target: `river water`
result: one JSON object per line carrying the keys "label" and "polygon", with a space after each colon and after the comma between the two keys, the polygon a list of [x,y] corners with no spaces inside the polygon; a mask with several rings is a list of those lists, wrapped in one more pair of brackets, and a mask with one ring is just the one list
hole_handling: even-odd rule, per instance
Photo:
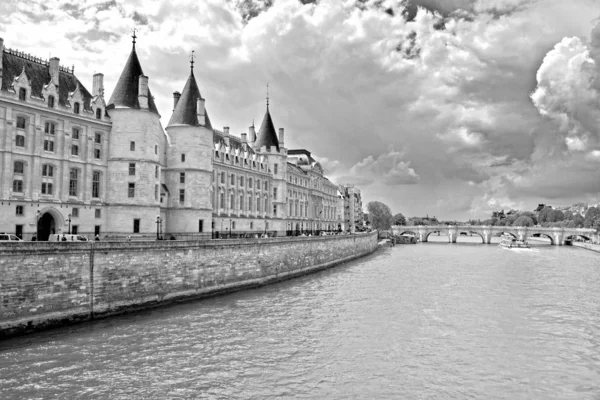
{"label": "river water", "polygon": [[[271,399],[275,398],[340,399],[600,399],[600,254],[579,249],[540,244],[530,250],[506,250],[497,246],[468,243],[429,243],[385,248],[370,256],[326,271],[253,290],[49,331],[0,342],[0,399],[184,399],[191,398],[224,399]],[[460,237],[459,242],[479,240]]]}

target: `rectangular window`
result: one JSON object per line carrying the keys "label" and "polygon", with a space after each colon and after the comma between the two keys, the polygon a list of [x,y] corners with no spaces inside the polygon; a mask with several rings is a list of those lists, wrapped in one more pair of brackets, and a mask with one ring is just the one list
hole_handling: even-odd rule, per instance
{"label": "rectangular window", "polygon": [[135,197],[135,183],[128,183],[128,197],[131,198]]}
{"label": "rectangular window", "polygon": [[80,155],[79,154],[79,146],[75,145],[72,145],[71,148],[71,155],[76,156]]}
{"label": "rectangular window", "polygon": [[159,167],[157,166],[155,166],[155,178],[158,178],[159,176]]}
{"label": "rectangular window", "polygon": [[276,201],[277,197],[277,189],[275,186],[273,189],[273,200]]}
{"label": "rectangular window", "polygon": [[277,215],[277,204],[273,204],[273,217],[276,217]]}
{"label": "rectangular window", "polygon": [[244,209],[244,196],[242,195],[240,195],[239,207],[240,211],[243,211]]}
{"label": "rectangular window", "polygon": [[25,129],[26,127],[26,119],[23,117],[17,117],[17,128],[20,129]]}
{"label": "rectangular window", "polygon": [[250,223],[250,229],[253,229],[253,225],[254,227],[252,220]]}
{"label": "rectangular window", "polygon": [[242,175],[240,178],[240,187],[243,187],[244,185],[244,178]]}
{"label": "rectangular window", "polygon": [[185,172],[180,172],[180,182],[181,184],[185,183]]}
{"label": "rectangular window", "polygon": [[155,200],[158,200],[158,184],[156,184],[155,187]]}
{"label": "rectangular window", "polygon": [[230,202],[229,207],[230,209],[234,209],[235,207],[235,197],[233,193],[230,196]]}
{"label": "rectangular window", "polygon": [[155,145],[155,152],[156,156],[158,153],[158,147],[159,146]]}
{"label": "rectangular window", "polygon": [[199,227],[198,230],[199,228],[198,232],[203,232],[203,220],[199,220],[199,225],[198,225]]}
{"label": "rectangular window", "polygon": [[17,135],[16,138],[16,143],[15,143],[17,147],[25,147],[25,137],[22,135]]}
{"label": "rectangular window", "polygon": [[78,103],[74,103],[74,112],[75,114],[79,114],[80,112],[80,104]]}
{"label": "rectangular window", "polygon": [[95,218],[101,218],[101,209],[95,209]]}
{"label": "rectangular window", "polygon": [[100,159],[101,157],[101,153],[100,149],[94,149],[94,156],[96,159]]}
{"label": "rectangular window", "polygon": [[96,119],[101,119],[102,114],[102,110],[101,108],[97,108],[96,111]]}
{"label": "rectangular window", "polygon": [[253,182],[252,178],[249,178],[248,181],[248,188],[251,188],[249,189],[253,188]]}
{"label": "rectangular window", "polygon": [[23,191],[23,181],[21,180],[13,180],[13,192],[18,193],[22,193]]}
{"label": "rectangular window", "polygon": [[44,129],[45,134],[54,135],[55,133],[55,124],[51,122],[45,122],[45,131]]}
{"label": "rectangular window", "polygon": [[27,93],[25,88],[20,88],[19,91],[19,100],[25,101],[26,99],[26,93]]}
{"label": "rectangular window", "polygon": [[69,193],[70,196],[77,196],[78,192],[78,170],[76,169],[71,169],[70,172]]}
{"label": "rectangular window", "polygon": [[132,141],[130,143],[130,151],[135,151],[135,143],[136,142]]}
{"label": "rectangular window", "polygon": [[260,190],[261,188],[261,181],[262,180],[258,179],[256,181],[256,186],[257,190]]}
{"label": "rectangular window", "polygon": [[140,231],[140,219],[134,219],[133,222],[133,233],[139,233]]}
{"label": "rectangular window", "polygon": [[50,108],[54,108],[54,103],[55,99],[54,96],[50,95],[48,98],[48,107]]}
{"label": "rectangular window", "polygon": [[230,184],[233,186],[234,184],[235,186],[235,175],[233,174],[231,174]]}
{"label": "rectangular window", "polygon": [[221,177],[220,181],[223,185],[225,182],[225,172],[221,172]]}
{"label": "rectangular window", "polygon": [[14,163],[14,173],[17,174],[23,174],[24,172],[24,163],[18,161]]}
{"label": "rectangular window", "polygon": [[102,135],[99,133],[95,133],[94,138],[95,143],[100,144],[101,144],[102,140]]}
{"label": "rectangular window", "polygon": [[100,181],[101,173],[97,171],[93,171],[92,188],[92,197],[95,198],[99,198],[100,196]]}
{"label": "rectangular window", "polygon": [[79,128],[72,128],[72,139],[77,140],[80,138],[80,132]]}
{"label": "rectangular window", "polygon": [[129,175],[131,176],[135,176],[136,172],[136,164],[134,163],[129,163]]}
{"label": "rectangular window", "polygon": [[181,162],[185,162],[185,154],[181,154]]}
{"label": "rectangular window", "polygon": [[224,193],[220,193],[219,196],[220,203],[219,208],[225,208],[224,205],[225,201],[224,200]]}
{"label": "rectangular window", "polygon": [[72,210],[72,217],[79,217],[79,208],[74,207]]}
{"label": "rectangular window", "polygon": [[235,230],[235,221],[232,221],[232,228],[230,229]]}
{"label": "rectangular window", "polygon": [[182,205],[185,201],[185,189],[180,189],[179,192],[179,201]]}
{"label": "rectangular window", "polygon": [[24,210],[22,205],[17,205],[16,208],[16,215],[22,215],[24,214],[23,211]]}
{"label": "rectangular window", "polygon": [[268,189],[268,182],[266,181],[264,181],[264,186],[263,188],[266,192]]}
{"label": "rectangular window", "polygon": [[41,191],[42,194],[48,195],[52,195],[53,193],[53,184],[51,183],[46,182],[42,182]]}
{"label": "rectangular window", "polygon": [[54,141],[52,140],[44,140],[44,150],[50,152],[54,152]]}

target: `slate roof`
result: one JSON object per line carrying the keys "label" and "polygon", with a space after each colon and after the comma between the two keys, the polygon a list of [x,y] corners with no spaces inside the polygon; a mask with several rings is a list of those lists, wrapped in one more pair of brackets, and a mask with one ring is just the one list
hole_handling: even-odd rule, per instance
{"label": "slate roof", "polygon": [[[135,50],[135,45],[131,52],[121,75],[107,105],[107,109],[111,109],[117,107],[122,107],[140,109],[138,98],[139,77],[144,74]],[[159,114],[152,95],[150,89],[148,89],[148,108],[150,112]]]}
{"label": "slate roof", "polygon": [[275,129],[269,110],[268,105],[266,111],[266,112],[259,130],[256,141],[254,145],[255,148],[261,148],[262,146],[271,147],[276,147],[278,151],[280,150],[277,135]]}
{"label": "slate roof", "polygon": [[[12,85],[14,79],[20,76],[24,68],[31,86],[31,96],[42,98],[42,93],[43,87],[49,83],[51,79],[49,70],[49,66],[45,63],[41,63],[24,58],[3,50],[2,65],[2,85],[1,89],[7,91]],[[60,105],[65,106],[69,105],[68,97],[70,92],[74,92],[78,84],[84,99],[84,109],[91,110],[90,103],[92,96],[74,74],[59,70],[59,85],[58,89],[59,97],[58,101]]]}
{"label": "slate roof", "polygon": [[[178,124],[194,126],[201,126],[198,122],[196,106],[197,106],[197,100],[202,97],[192,71],[185,85],[181,95],[174,110],[168,125],[174,125]],[[206,108],[205,110],[206,120],[204,126],[209,129],[213,129]]]}

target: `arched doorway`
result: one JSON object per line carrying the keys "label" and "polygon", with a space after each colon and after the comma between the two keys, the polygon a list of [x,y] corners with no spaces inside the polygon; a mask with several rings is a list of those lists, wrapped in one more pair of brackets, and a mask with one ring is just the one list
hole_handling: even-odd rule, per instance
{"label": "arched doorway", "polygon": [[48,241],[49,235],[56,233],[56,222],[53,216],[49,212],[45,212],[38,220],[37,233],[37,241]]}

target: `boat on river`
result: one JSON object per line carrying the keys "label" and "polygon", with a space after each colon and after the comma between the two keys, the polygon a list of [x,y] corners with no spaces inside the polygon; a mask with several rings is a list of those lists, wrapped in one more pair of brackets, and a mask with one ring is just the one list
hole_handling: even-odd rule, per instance
{"label": "boat on river", "polygon": [[530,246],[527,241],[522,240],[518,240],[511,236],[505,234],[502,238],[500,244],[501,247],[510,248],[530,248]]}

